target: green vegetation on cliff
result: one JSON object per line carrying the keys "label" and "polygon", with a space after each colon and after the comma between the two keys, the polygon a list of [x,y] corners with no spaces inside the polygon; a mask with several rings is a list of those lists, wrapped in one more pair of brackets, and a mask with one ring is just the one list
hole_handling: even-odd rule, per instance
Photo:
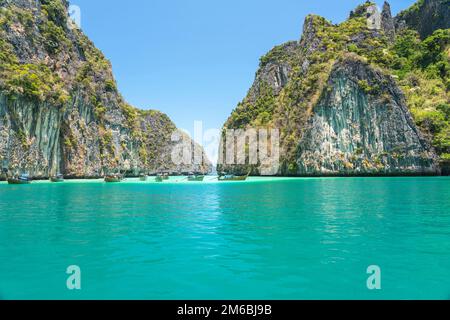
{"label": "green vegetation on cliff", "polygon": [[450,19],[448,18],[450,15],[450,0],[418,0],[417,2],[407,9],[399,13],[395,20],[398,29],[408,28],[417,31],[421,37],[423,39],[431,35],[435,30],[442,29],[446,29],[450,28]]}
{"label": "green vegetation on cliff", "polygon": [[0,163],[8,163],[11,171],[27,170],[32,175],[43,176],[60,172],[72,177],[99,176],[111,170],[121,170],[133,173],[157,171],[161,169],[205,172],[209,170],[209,164],[206,159],[202,164],[183,167],[174,165],[171,160],[171,148],[175,143],[171,141],[171,134],[176,128],[172,121],[163,113],[156,111],[143,111],[128,105],[120,94],[112,72],[111,64],[102,53],[70,19],[68,13],[68,0],[11,1],[0,0],[0,124]]}
{"label": "green vegetation on cliff", "polygon": [[45,102],[59,106],[63,106],[69,99],[67,92],[63,89],[63,84],[59,78],[52,73],[48,67],[42,64],[13,64],[5,66],[2,75],[6,75],[5,78],[7,79],[4,84],[4,90],[13,98],[19,96],[23,96],[31,100],[36,101]]}
{"label": "green vegetation on cliff", "polygon": [[[32,101],[45,102],[59,106],[64,105],[69,100],[69,96],[61,77],[54,72],[45,64],[41,62],[27,63],[21,63],[16,55],[14,51],[14,47],[7,41],[7,34],[12,28],[26,34],[30,37],[28,33],[33,25],[37,22],[37,18],[27,11],[18,7],[13,6],[0,8],[0,89],[12,99],[22,96]],[[39,26],[49,50],[49,52],[61,47],[61,42],[68,43],[61,28],[57,26],[52,22],[44,19]]]}
{"label": "green vegetation on cliff", "polygon": [[[367,19],[371,11],[367,9],[375,4],[371,2],[367,2],[354,10],[347,21],[336,25],[319,16],[311,15],[306,18],[302,40],[295,46],[291,42],[276,47],[261,59],[260,66],[253,86],[244,100],[239,104],[225,124],[225,128],[259,127],[264,126],[281,128],[283,173],[295,174],[297,169],[297,151],[299,140],[317,102],[328,91],[327,84],[333,64],[349,57],[363,62],[387,75],[392,76],[405,95],[408,107],[425,137],[434,147],[443,160],[448,159],[450,152],[450,124],[448,115],[449,109],[450,29],[438,29],[422,39],[419,32],[411,28],[398,29],[395,38],[389,36],[394,30],[389,30],[386,24],[380,29],[369,28]],[[361,80],[357,83],[366,94],[377,96],[381,95],[380,85]],[[422,1],[409,10],[414,11],[423,6]],[[289,79],[281,85],[277,79],[284,77]],[[288,70],[288,74],[283,74],[284,70]]]}
{"label": "green vegetation on cliff", "polygon": [[450,102],[449,98],[450,82],[450,59],[449,55],[450,37],[450,29],[435,31],[432,35],[421,41],[416,31],[406,30],[397,36],[396,42],[391,50],[394,56],[394,62],[391,67],[394,74],[398,77],[398,81],[406,96],[410,110],[417,123],[424,133],[428,135],[439,154],[450,154],[450,127],[449,116]]}
{"label": "green vegetation on cliff", "polygon": [[65,11],[66,9],[63,3],[59,0],[41,0],[42,6],[42,12],[48,19],[49,20],[61,26],[67,23],[67,16]]}
{"label": "green vegetation on cliff", "polygon": [[256,126],[263,126],[268,124],[272,118],[275,106],[275,99],[272,88],[266,83],[262,83],[259,90],[258,98],[252,104],[248,101],[244,101],[239,104],[235,112],[234,112],[229,120],[228,124],[234,128],[242,128],[246,125],[253,121],[254,121]]}

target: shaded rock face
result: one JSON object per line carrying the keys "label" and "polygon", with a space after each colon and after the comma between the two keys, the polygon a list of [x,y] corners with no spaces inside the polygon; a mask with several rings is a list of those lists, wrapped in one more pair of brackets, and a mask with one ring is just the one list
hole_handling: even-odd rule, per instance
{"label": "shaded rock face", "polygon": [[384,2],[384,3],[381,15],[381,25],[385,34],[386,34],[392,42],[395,38],[395,32],[396,34],[395,25],[395,20],[392,16],[390,4],[388,2]]}
{"label": "shaded rock face", "polygon": [[152,110],[143,111],[128,105],[117,90],[110,63],[83,33],[72,25],[68,17],[68,2],[64,0],[0,0],[0,165],[11,173],[27,172],[33,177],[47,177],[60,172],[69,177],[100,177],[109,172],[120,170],[134,176],[142,172],[152,173],[160,171],[208,173],[212,167],[200,146],[190,140],[192,147],[201,155],[202,161],[198,163],[176,164],[172,161],[172,150],[184,141],[172,141],[172,133],[178,129],[165,114]]}
{"label": "shaded rock face", "polygon": [[331,25],[328,21],[319,16],[313,15],[308,15],[305,19],[304,23],[303,28],[302,36],[300,40],[300,43],[304,49],[306,55],[313,53],[316,51],[324,49],[322,41],[318,35],[318,31],[317,20],[320,20],[322,24]]}
{"label": "shaded rock face", "polygon": [[396,28],[400,30],[406,27],[418,31],[421,37],[424,38],[432,34],[436,29],[446,29],[450,28],[450,2],[447,0],[420,0],[410,8],[398,14],[395,18],[395,22]]}
{"label": "shaded rock face", "polygon": [[[266,84],[272,89],[275,94],[278,94],[284,86],[288,83],[289,79],[292,69],[291,65],[287,61],[275,59],[270,59],[261,64],[261,67],[258,71],[254,83],[249,91],[249,100],[255,101],[260,94],[261,94],[260,89],[262,84]],[[278,50],[284,53],[282,54],[286,56],[294,55],[297,51],[299,47],[299,43],[295,41],[291,41],[283,45]]]}
{"label": "shaded rock face", "polygon": [[[268,84],[269,84],[276,94],[280,92],[281,89],[285,86],[288,81],[290,72],[291,70],[289,64],[284,63],[280,64],[270,63],[265,66],[259,78],[259,80]],[[260,86],[255,86],[258,87]]]}
{"label": "shaded rock face", "polygon": [[22,163],[26,167],[30,169],[33,174],[46,174],[52,166],[51,164],[59,161],[61,152],[60,135],[61,115],[59,111],[52,106],[44,103],[40,104],[18,100],[12,101],[0,94],[0,157],[4,166],[7,167],[11,164],[17,164]]}
{"label": "shaded rock face", "polygon": [[[298,166],[300,175],[337,175],[394,174],[438,174],[439,170],[436,164],[436,157],[431,148],[418,131],[407,109],[403,95],[392,80],[360,61],[349,59],[335,65],[329,79],[328,87],[319,101],[300,141],[298,151]],[[366,82],[371,86],[380,88],[378,94],[371,94],[365,91],[360,85],[362,81]]]}

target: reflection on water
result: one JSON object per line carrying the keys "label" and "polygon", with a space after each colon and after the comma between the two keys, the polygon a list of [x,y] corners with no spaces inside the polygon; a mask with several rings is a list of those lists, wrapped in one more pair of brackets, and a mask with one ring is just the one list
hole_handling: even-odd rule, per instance
{"label": "reflection on water", "polygon": [[[447,273],[450,267],[450,180],[445,178],[356,178],[352,179],[290,179],[241,183],[169,184],[150,184],[128,183],[113,185],[98,183],[38,184],[22,187],[0,186],[0,290],[4,298],[72,298],[93,299],[97,298],[154,299],[276,299],[359,298],[446,298],[450,289]],[[83,276],[83,290],[73,293],[65,289],[65,269],[72,264],[80,265]],[[383,271],[383,291],[371,292],[366,289],[366,267],[373,264],[379,265]]]}

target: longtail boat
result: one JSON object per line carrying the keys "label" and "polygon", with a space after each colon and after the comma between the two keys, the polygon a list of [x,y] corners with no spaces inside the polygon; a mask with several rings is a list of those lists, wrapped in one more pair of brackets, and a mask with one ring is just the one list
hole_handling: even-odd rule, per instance
{"label": "longtail boat", "polygon": [[30,175],[23,174],[22,175],[13,177],[12,178],[8,178],[8,184],[14,185],[25,184],[30,184],[32,180],[31,179],[29,176]]}
{"label": "longtail boat", "polygon": [[105,182],[110,183],[117,183],[123,181],[123,176],[118,174],[113,174],[115,175],[107,175],[104,180]]}
{"label": "longtail boat", "polygon": [[155,179],[156,182],[163,182],[165,180],[169,180],[169,174],[167,173],[161,173],[157,174],[157,175]]}
{"label": "longtail boat", "polygon": [[246,181],[249,175],[250,174],[244,175],[246,176],[241,176],[230,174],[224,174],[219,176],[218,181]]}
{"label": "longtail boat", "polygon": [[50,181],[54,183],[59,183],[64,182],[64,176],[62,174],[58,174],[58,175],[50,177]]}
{"label": "longtail boat", "polygon": [[187,179],[188,179],[189,182],[202,182],[204,180],[205,176],[203,175],[198,175],[193,174],[189,175]]}

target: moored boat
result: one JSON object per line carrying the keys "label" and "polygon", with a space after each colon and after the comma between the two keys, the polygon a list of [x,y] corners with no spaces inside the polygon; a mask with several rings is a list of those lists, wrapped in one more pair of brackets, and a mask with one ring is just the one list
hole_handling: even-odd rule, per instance
{"label": "moored boat", "polygon": [[118,174],[113,174],[115,175],[107,175],[104,180],[108,183],[117,183],[123,181],[123,176]]}
{"label": "moored boat", "polygon": [[54,183],[59,183],[64,182],[64,176],[62,174],[58,174],[58,175],[50,177],[50,181]]}
{"label": "moored boat", "polygon": [[205,176],[204,175],[200,175],[192,174],[187,177],[189,178],[187,178],[189,182],[202,182],[204,180]]}
{"label": "moored boat", "polygon": [[159,175],[158,173],[155,179],[156,182],[162,182],[166,180],[169,180],[169,173],[160,173]]}
{"label": "moored boat", "polygon": [[12,177],[7,179],[9,185],[10,184],[14,185],[25,184],[30,184],[32,180],[31,179],[28,174],[21,174],[23,175]]}
{"label": "moored boat", "polygon": [[249,175],[241,176],[230,174],[224,174],[219,176],[218,181],[246,181]]}

